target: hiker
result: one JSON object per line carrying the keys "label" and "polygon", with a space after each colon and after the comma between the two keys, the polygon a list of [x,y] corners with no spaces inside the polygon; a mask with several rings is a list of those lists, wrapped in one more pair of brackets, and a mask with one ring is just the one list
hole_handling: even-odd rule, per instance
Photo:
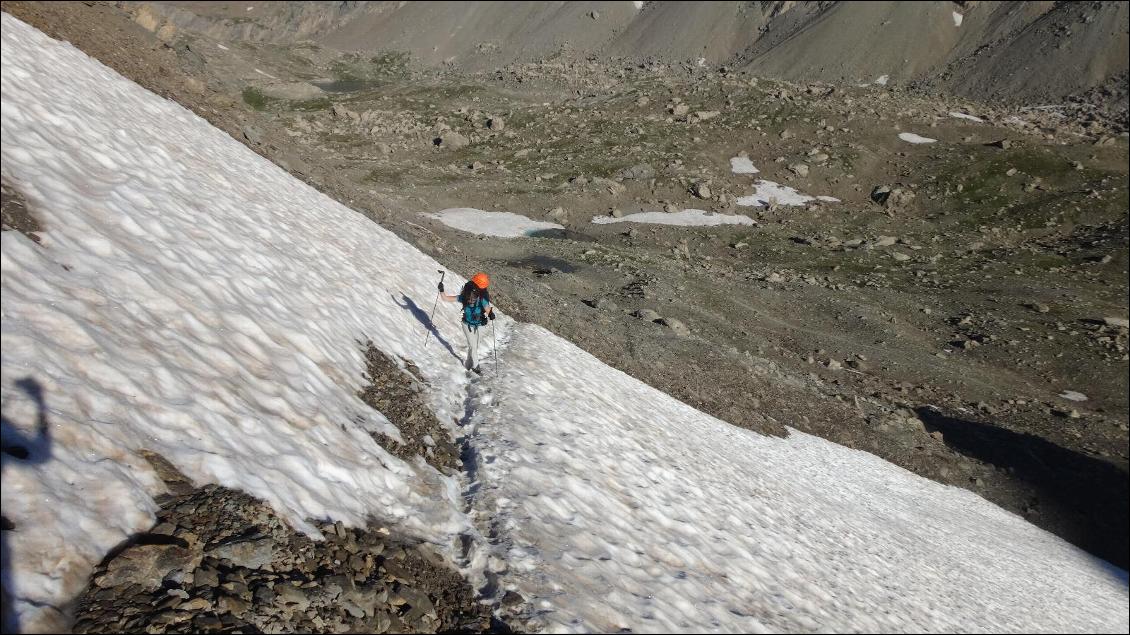
{"label": "hiker", "polygon": [[486,273],[478,272],[463,287],[458,295],[446,295],[442,279],[438,285],[441,299],[448,302],[460,302],[463,308],[462,328],[468,344],[468,355],[464,365],[466,369],[471,370],[477,374],[482,374],[479,365],[479,354],[480,332],[479,327],[484,326],[495,317],[488,290],[490,280]]}

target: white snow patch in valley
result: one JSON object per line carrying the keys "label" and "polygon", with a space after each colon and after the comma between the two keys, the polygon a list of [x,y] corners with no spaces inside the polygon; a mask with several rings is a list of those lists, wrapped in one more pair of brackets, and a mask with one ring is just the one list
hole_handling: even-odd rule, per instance
{"label": "white snow patch in valley", "polygon": [[448,226],[466,232],[474,234],[508,238],[529,236],[533,232],[555,229],[564,229],[561,225],[549,222],[536,221],[522,215],[506,212],[492,212],[469,208],[450,208],[427,216],[438,220]]}
{"label": "white snow patch in valley", "polygon": [[1121,631],[1128,627],[1126,583],[1110,566],[968,491],[926,480],[873,456],[794,431],[785,439],[768,437],[721,422],[610,367],[538,326],[521,324],[510,333],[503,358],[505,369],[474,404],[479,489],[473,507],[499,530],[497,555],[509,564],[498,585],[516,589],[540,610],[536,625],[548,632],[808,632]]}
{"label": "white snow patch in valley", "polygon": [[819,200],[827,202],[840,202],[839,199],[829,196],[820,196],[816,197],[803,194],[791,187],[782,185],[772,181],[764,180],[759,180],[754,184],[755,190],[753,194],[737,198],[736,204],[740,206],[761,206],[778,205],[799,206],[814,200]]}
{"label": "white snow patch in valley", "polygon": [[965,113],[954,111],[947,113],[952,117],[971,121],[979,123],[984,123],[984,119],[976,116]]}
{"label": "white snow patch in valley", "polygon": [[635,9],[639,10],[643,8],[644,4],[643,0],[634,0],[633,3]]}
{"label": "white snow patch in valley", "polygon": [[269,78],[273,79],[277,79],[277,78],[255,67],[254,71]]}
{"label": "white snow patch in valley", "polygon": [[923,144],[934,143],[938,140],[932,138],[924,137],[914,133],[902,132],[904,133],[899,133],[898,138],[906,142],[914,144]]}
{"label": "white snow patch in valley", "polygon": [[961,27],[963,20],[963,14],[953,10],[952,14],[953,22],[955,27]]}
{"label": "white snow patch in valley", "polygon": [[229,50],[229,48],[222,44],[218,43],[217,42],[217,47],[222,50],[226,50],[225,51]]}
{"label": "white snow patch in valley", "polygon": [[598,216],[592,219],[593,224],[608,224],[622,222],[631,222],[683,226],[712,226],[732,224],[750,225],[754,223],[750,217],[742,215],[726,215],[698,209],[685,209],[679,212],[672,213],[660,212],[645,212],[626,215],[622,217]]}
{"label": "white snow patch in valley", "polygon": [[[498,531],[493,541],[474,539],[467,573],[480,584],[490,557],[501,559],[498,586],[525,594],[545,631],[1016,631],[1128,631],[1126,574],[967,491],[925,480],[876,457],[796,432],[786,439],[764,437],[719,421],[641,383],[539,327],[498,319],[501,371],[470,384],[449,344],[462,341],[454,311],[436,314],[439,341],[424,349],[420,316],[434,297],[437,263],[363,216],[315,191],[196,116],[3,13],[0,174],[20,191],[45,228],[40,246],[15,231],[1,234],[2,390],[6,445],[35,432],[39,413],[47,417],[50,449],[32,446],[30,460],[5,459],[1,503],[18,530],[6,532],[5,584],[26,631],[51,627],[50,616],[85,585],[91,569],[108,550],[151,525],[160,482],[135,451],[145,448],[163,454],[197,483],[218,482],[264,498],[299,528],[308,516],[361,524],[371,514],[445,548],[459,532],[473,535],[457,481],[390,456],[370,438],[371,431],[399,432],[355,397],[365,364],[353,340],[368,337],[386,352],[417,364],[440,422],[463,416],[467,400],[478,487],[471,501],[477,525]],[[24,377],[43,387],[43,410],[20,385]]]}
{"label": "white snow patch in valley", "polygon": [[737,174],[755,174],[759,172],[748,157],[732,157],[730,161],[732,173]]}
{"label": "white snow patch in valley", "polygon": [[885,74],[878,77],[874,82],[874,84],[882,86],[886,86],[889,80],[889,75]]}
{"label": "white snow patch in valley", "polygon": [[[366,365],[354,340],[372,338],[383,351],[412,359],[451,403],[436,402],[442,422],[462,413],[461,386],[466,382],[460,363],[441,345],[423,349],[424,329],[412,313],[435,298],[435,262],[363,216],[315,191],[184,108],[144,90],[65,43],[57,42],[3,12],[1,173],[24,197],[44,227],[42,247],[14,230],[0,235],[4,446],[28,437],[32,461],[4,460],[2,507],[19,531],[5,531],[5,570],[23,630],[50,625],[54,609],[82,589],[93,567],[113,547],[152,524],[161,483],[137,450],[157,451],[197,483],[217,482],[265,499],[296,528],[312,532],[305,518],[334,518],[356,527],[374,516],[444,548],[470,524],[461,510],[458,481],[391,456],[372,439],[371,432],[399,438],[398,429],[356,397]],[[438,327],[448,343],[462,339],[454,316]],[[48,438],[36,431],[39,414],[46,414]],[[31,395],[42,389],[43,409]]]}
{"label": "white snow patch in valley", "polygon": [[1059,397],[1069,400],[1082,402],[1083,401],[1087,401],[1088,399],[1086,395],[1080,392],[1072,390],[1066,390],[1060,394],[1059,393]]}

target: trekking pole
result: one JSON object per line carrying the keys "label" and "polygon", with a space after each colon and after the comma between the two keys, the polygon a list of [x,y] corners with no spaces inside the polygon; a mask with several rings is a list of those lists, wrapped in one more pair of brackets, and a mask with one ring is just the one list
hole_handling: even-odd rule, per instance
{"label": "trekking pole", "polygon": [[[426,347],[429,339],[431,331],[435,328],[433,320],[435,311],[438,304],[440,293],[437,289],[437,294],[429,320],[431,324],[431,328],[429,328],[425,339],[424,347]],[[442,284],[445,274],[445,270],[437,270],[441,275],[440,284]]]}
{"label": "trekking pole", "polygon": [[491,319],[491,326],[493,346],[492,350],[494,359],[495,371],[495,375],[498,376],[498,359],[497,342],[495,326],[495,321]]}

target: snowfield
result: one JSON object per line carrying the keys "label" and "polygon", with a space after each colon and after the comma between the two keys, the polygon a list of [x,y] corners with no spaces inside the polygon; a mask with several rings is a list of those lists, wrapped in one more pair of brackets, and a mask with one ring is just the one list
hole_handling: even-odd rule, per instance
{"label": "snowfield", "polygon": [[648,224],[657,224],[677,226],[713,226],[733,224],[752,225],[754,220],[747,216],[722,214],[696,209],[686,209],[679,212],[645,212],[630,214],[621,217],[603,216],[594,216],[591,222],[595,224],[607,224],[623,222],[632,222]]}
{"label": "snowfield", "polygon": [[540,231],[564,228],[560,224],[533,220],[521,215],[508,212],[492,212],[469,208],[453,208],[426,215],[439,221],[445,225],[471,234],[508,238],[528,236]]}
{"label": "snowfield", "polygon": [[839,199],[829,196],[812,196],[798,192],[794,187],[786,186],[768,180],[759,180],[754,183],[754,194],[738,197],[735,203],[740,206],[761,206],[766,207],[772,205],[799,206],[815,200],[827,202],[839,202]]}
{"label": "snowfield", "polygon": [[898,135],[898,138],[906,142],[913,144],[925,144],[934,143],[938,140],[919,135],[914,133],[904,132]]}
{"label": "snowfield", "polygon": [[948,113],[951,117],[975,122],[976,123],[984,123],[984,119],[976,116],[961,112],[952,111]]}
{"label": "snowfield", "polygon": [[[151,526],[161,484],[137,450],[157,451],[197,483],[217,482],[264,498],[297,528],[312,531],[305,518],[336,518],[355,526],[371,515],[444,547],[468,528],[456,481],[426,467],[404,463],[379,447],[369,433],[400,434],[386,419],[356,398],[365,366],[357,340],[372,338],[385,352],[414,359],[436,389],[437,409],[461,413],[462,369],[443,347],[422,348],[425,331],[410,309],[434,299],[436,263],[355,212],[320,194],[178,105],[155,95],[3,13],[1,175],[28,199],[28,206],[44,227],[42,247],[15,231],[1,235],[4,446],[24,436],[35,440],[39,405],[17,382],[26,378],[42,389],[49,437],[31,461],[4,460],[2,509],[17,529],[6,533],[17,609],[31,626],[81,589],[94,564],[127,537]],[[456,321],[436,319],[447,341],[461,341]]]}
{"label": "snowfield", "polygon": [[871,455],[792,430],[789,439],[768,438],[712,418],[609,367],[537,326],[517,325],[503,354],[504,371],[476,397],[479,495],[476,509],[501,529],[500,548],[510,566],[503,580],[546,609],[542,624],[551,632],[792,632],[1124,631],[1127,625],[1125,574],[969,492],[928,481]]}
{"label": "snowfield", "polygon": [[[1130,630],[1126,574],[968,492],[925,480],[868,454],[795,432],[787,439],[768,438],[730,426],[624,375],[542,328],[499,319],[498,375],[487,352],[487,377],[471,382],[445,346],[423,347],[426,314],[440,265],[371,221],[305,185],[192,113],[135,85],[70,46],[53,40],[4,13],[0,176],[23,195],[44,229],[40,246],[18,232],[3,232],[0,262],[4,444],[28,447],[26,460],[4,455],[2,504],[15,529],[5,533],[4,583],[25,631],[60,626],[58,609],[82,589],[94,564],[129,535],[149,528],[161,484],[138,450],[159,452],[197,483],[216,482],[264,498],[296,527],[311,532],[307,517],[361,524],[370,516],[438,546],[474,580],[518,590],[535,606],[536,624],[550,631],[996,631],[1120,631]],[[419,367],[440,421],[470,415],[465,429],[473,459],[462,482],[389,455],[370,436],[400,433],[356,397],[364,367],[360,344],[368,337],[386,354],[404,356]],[[462,340],[453,314],[436,316],[439,336],[459,347]],[[467,555],[456,548],[460,534],[472,537]]]}
{"label": "snowfield", "polygon": [[739,156],[730,159],[731,169],[732,173],[737,174],[757,174],[759,171],[748,157]]}

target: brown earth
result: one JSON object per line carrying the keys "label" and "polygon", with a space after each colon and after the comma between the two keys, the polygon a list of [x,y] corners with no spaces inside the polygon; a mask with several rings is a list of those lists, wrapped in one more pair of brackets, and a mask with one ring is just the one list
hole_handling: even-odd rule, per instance
{"label": "brown earth", "polygon": [[4,231],[14,230],[22,233],[38,243],[41,240],[37,233],[43,230],[38,221],[28,208],[26,200],[12,187],[3,182],[0,186],[0,228]]}

